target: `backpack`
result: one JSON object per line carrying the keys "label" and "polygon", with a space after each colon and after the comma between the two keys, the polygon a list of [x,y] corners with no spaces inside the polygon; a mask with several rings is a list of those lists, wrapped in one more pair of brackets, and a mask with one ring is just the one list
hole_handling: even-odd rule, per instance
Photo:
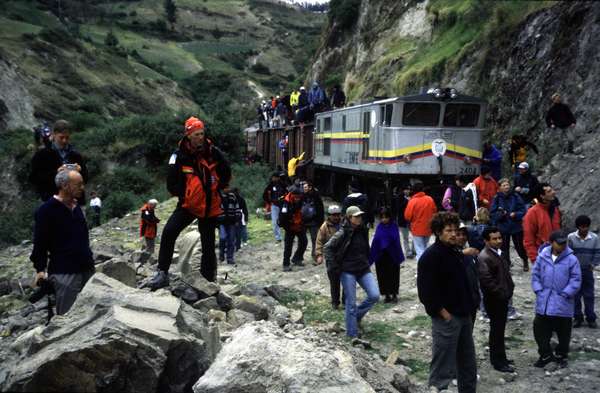
{"label": "backpack", "polygon": [[306,198],[301,208],[301,213],[303,222],[309,222],[313,221],[316,217],[316,208],[315,204],[314,199],[310,198]]}

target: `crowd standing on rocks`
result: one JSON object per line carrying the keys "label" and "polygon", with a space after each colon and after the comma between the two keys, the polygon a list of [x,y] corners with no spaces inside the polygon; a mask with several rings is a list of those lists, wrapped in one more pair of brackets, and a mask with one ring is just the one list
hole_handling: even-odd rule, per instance
{"label": "crowd standing on rocks", "polygon": [[[276,242],[282,242],[280,227],[284,229],[283,270],[289,274],[292,264],[300,271],[311,268],[303,263],[309,235],[312,241],[311,256],[316,267],[325,261],[333,309],[339,309],[341,283],[346,335],[356,344],[369,348],[371,344],[364,340],[365,318],[384,294],[386,302],[396,303],[401,294],[400,269],[406,256],[416,252],[417,268],[416,284],[419,298],[431,320],[432,352],[428,385],[444,391],[455,382],[459,392],[475,392],[477,385],[477,356],[473,334],[478,307],[489,318],[489,360],[496,370],[513,375],[515,368],[506,353],[505,334],[506,322],[517,314],[512,309],[513,284],[509,243],[511,239],[527,273],[530,262],[533,266],[531,284],[536,301],[533,331],[539,354],[535,367],[545,367],[552,362],[567,368],[572,326],[581,327],[584,317],[590,328],[595,328],[593,269],[600,261],[600,248],[597,236],[589,231],[590,220],[580,216],[575,222],[577,231],[567,236],[562,229],[560,205],[550,184],[537,182],[525,161],[515,162],[514,184],[501,176],[501,152],[488,142],[484,147],[482,174],[471,183],[459,176],[440,202],[446,212],[437,213],[437,205],[420,181],[396,187],[391,206],[381,209],[374,239],[369,243],[369,230],[374,224],[375,211],[357,182],[352,182],[341,207],[329,205],[326,220],[323,199],[302,168],[308,161],[302,155],[289,161],[287,173],[274,172],[263,194]],[[230,188],[231,170],[225,156],[205,134],[204,123],[193,116],[186,121],[179,149],[169,158],[168,189],[179,201],[163,229],[156,272],[132,291],[170,287],[172,293],[205,314],[226,332],[249,321],[273,318],[282,327],[289,326],[285,338],[294,339],[290,325],[302,321],[280,305],[287,296],[276,287],[249,292],[263,300],[258,303],[239,291],[234,299],[217,285],[216,232],[219,228],[220,261],[235,266],[234,253],[241,248],[249,216],[243,197]],[[95,258],[90,247],[87,223],[82,208],[86,167],[82,156],[69,145],[70,124],[59,120],[54,126],[51,139],[34,155],[31,177],[44,203],[37,211],[31,259],[35,265],[38,291],[54,292],[57,314],[88,317],[86,301],[97,298],[85,285],[93,274]],[[197,391],[238,391],[241,387],[217,388],[226,379],[208,365],[226,364],[229,360],[214,360],[219,346],[198,347],[197,342],[188,348],[193,351],[207,351],[202,365],[190,363],[189,380],[173,391],[184,391],[205,372],[193,389]],[[149,200],[141,210],[140,234],[145,245],[136,259],[143,271],[152,255],[159,221],[154,212],[158,201]],[[300,120],[329,106],[325,94],[317,83],[306,93],[304,87],[290,96],[291,112]],[[137,329],[149,316],[136,315],[136,292],[131,293],[132,304],[105,303],[115,319]],[[136,287],[136,272],[116,256],[105,259],[96,269]],[[171,282],[169,273],[178,236],[197,219],[198,233],[187,232],[181,242],[201,245],[201,256],[191,250],[187,256],[177,255],[177,274]],[[556,97],[547,118],[550,127],[573,127],[575,118],[564,120],[571,111]],[[0,375],[0,387],[20,390],[34,387],[35,379],[28,380],[16,370]],[[285,100],[272,99],[272,116],[259,113],[270,126],[284,124],[290,119]],[[411,384],[393,376],[390,389],[413,392]],[[39,341],[39,330],[19,340],[20,350]],[[332,107],[344,106],[345,98],[339,88],[335,91]],[[191,313],[175,333],[171,337],[188,334]],[[155,333],[169,324],[167,320],[144,326]],[[87,287],[114,285],[101,276]],[[366,293],[358,306],[357,283]],[[176,307],[157,304],[157,309],[172,308],[171,315],[177,317]],[[174,383],[160,379],[151,389]],[[554,349],[551,344],[552,333],[557,332],[558,344]],[[212,334],[195,332],[205,341]],[[377,281],[371,270],[372,263],[377,267]],[[370,391],[367,385],[352,391]],[[581,297],[585,305],[585,315],[581,310]],[[258,326],[256,332],[272,329]],[[56,317],[56,325],[67,320]],[[432,233],[436,238],[432,245],[429,240]],[[292,257],[295,238],[298,246]],[[41,334],[52,336],[52,329]],[[253,379],[246,386],[257,386]],[[81,301],[75,300],[83,289]]]}

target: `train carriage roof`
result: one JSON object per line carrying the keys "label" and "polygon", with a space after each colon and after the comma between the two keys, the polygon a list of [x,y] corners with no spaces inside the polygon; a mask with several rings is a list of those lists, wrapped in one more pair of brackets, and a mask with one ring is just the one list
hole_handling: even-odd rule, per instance
{"label": "train carriage roof", "polygon": [[321,116],[327,114],[355,109],[368,106],[396,102],[436,102],[440,103],[443,102],[450,103],[454,102],[487,104],[486,100],[478,97],[466,95],[458,94],[455,98],[451,99],[447,98],[447,99],[436,98],[431,94],[425,93],[421,94],[388,98],[382,98],[367,102],[363,102],[359,104],[324,112],[318,113],[317,116]]}

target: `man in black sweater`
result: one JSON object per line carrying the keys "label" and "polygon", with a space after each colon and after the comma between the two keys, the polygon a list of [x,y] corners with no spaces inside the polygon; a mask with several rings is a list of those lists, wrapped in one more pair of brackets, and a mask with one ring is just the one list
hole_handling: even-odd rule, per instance
{"label": "man in black sweater", "polygon": [[546,122],[547,126],[553,129],[557,128],[557,127],[561,129],[563,134],[563,144],[563,153],[572,153],[574,140],[573,130],[576,124],[576,120],[569,107],[561,102],[561,98],[560,94],[556,93],[552,95],[552,100],[553,104],[548,111],[546,117]]}
{"label": "man in black sweater", "polygon": [[[54,182],[57,172],[60,168],[65,169],[68,165],[70,169],[76,169],[82,176],[85,183],[88,179],[88,172],[83,158],[80,153],[74,150],[70,142],[71,127],[70,123],[64,120],[57,120],[53,126],[52,137],[52,142],[42,149],[37,151],[32,159],[31,168],[30,179],[42,201],[46,201],[56,194],[58,190]],[[78,199],[79,205],[86,205],[83,193]]]}
{"label": "man in black sweater", "polygon": [[30,259],[36,270],[36,281],[39,285],[41,281],[47,279],[53,286],[56,296],[56,313],[60,315],[65,314],[71,307],[85,284],[94,273],[94,264],[91,250],[89,244],[88,230],[86,220],[78,201],[84,192],[83,178],[78,171],[66,169],[60,171],[55,177],[55,183],[58,189],[58,194],[53,196],[38,208],[35,214],[33,249]]}
{"label": "man in black sweater", "polygon": [[432,360],[430,366],[429,385],[441,390],[446,389],[456,374],[459,393],[476,392],[477,376],[475,350],[472,332],[471,311],[476,307],[469,290],[469,281],[462,254],[457,248],[457,233],[460,221],[457,214],[445,212],[435,214],[431,221],[431,229],[436,237],[436,242],[425,251],[419,261],[417,282],[419,299],[432,319]]}

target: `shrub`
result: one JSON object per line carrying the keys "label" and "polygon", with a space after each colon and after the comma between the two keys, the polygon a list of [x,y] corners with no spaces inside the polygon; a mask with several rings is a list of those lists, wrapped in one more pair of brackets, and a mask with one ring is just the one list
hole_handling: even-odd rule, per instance
{"label": "shrub", "polygon": [[355,23],[358,18],[361,4],[361,0],[331,0],[329,4],[330,6],[329,12],[329,16],[330,20],[335,21],[338,25],[341,30],[345,30],[351,28]]}
{"label": "shrub", "polygon": [[132,210],[136,209],[140,202],[140,198],[136,196],[132,193],[128,191],[117,191],[115,192],[111,192],[105,199],[103,205],[103,214],[108,218],[117,217],[121,217]]}
{"label": "shrub", "polygon": [[257,62],[257,63],[251,66],[251,70],[254,72],[259,73],[257,74],[271,75],[271,72],[269,68],[265,65]]}
{"label": "shrub", "polygon": [[119,43],[118,39],[115,34],[111,31],[109,31],[106,36],[105,39],[105,45],[106,45],[110,47],[117,47]]}
{"label": "shrub", "polygon": [[262,196],[263,191],[269,180],[272,170],[268,165],[255,163],[251,165],[239,164],[232,165],[233,178],[232,183],[233,187],[238,187],[242,196],[246,199],[250,215],[254,209],[263,205]]}

